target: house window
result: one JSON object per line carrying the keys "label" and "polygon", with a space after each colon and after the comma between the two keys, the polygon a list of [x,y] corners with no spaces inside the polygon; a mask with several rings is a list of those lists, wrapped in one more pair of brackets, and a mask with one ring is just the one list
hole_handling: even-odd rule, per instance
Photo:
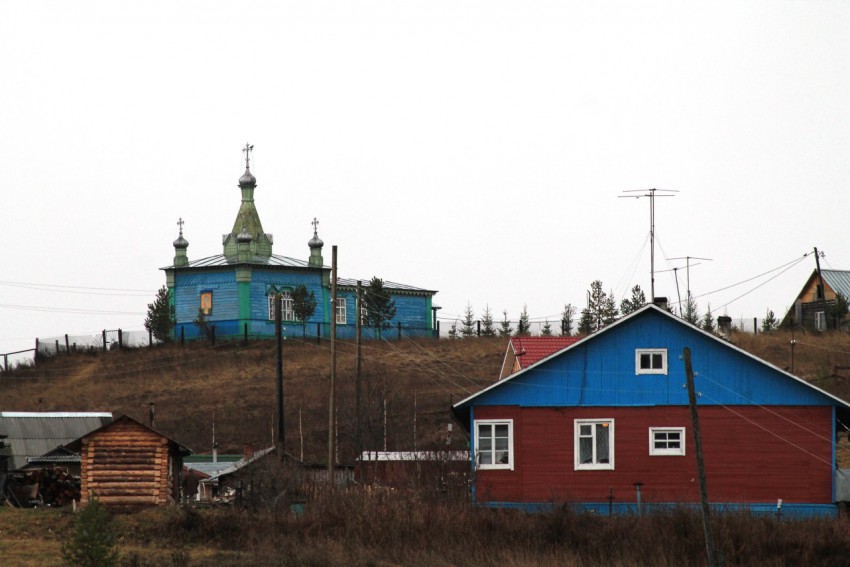
{"label": "house window", "polygon": [[595,420],[591,419],[576,419],[575,424],[575,470],[614,470],[614,419]]}
{"label": "house window", "polygon": [[513,470],[514,466],[513,449],[512,420],[477,420],[475,424],[477,446],[476,447],[476,464],[479,469],[508,469]]}
{"label": "house window", "polygon": [[819,311],[815,313],[815,330],[822,331],[826,330],[826,317],[824,311]]}
{"label": "house window", "polygon": [[200,309],[204,315],[210,315],[212,311],[213,301],[213,295],[212,291],[205,291],[200,293]]}
{"label": "house window", "polygon": [[347,320],[346,305],[346,298],[337,298],[336,301],[335,315],[337,324],[346,324]]}
{"label": "house window", "polygon": [[635,358],[636,374],[667,374],[667,349],[636,349],[635,354]]}
{"label": "house window", "polygon": [[[293,321],[295,320],[293,299],[289,290],[280,292],[281,296],[281,301],[282,321]],[[269,320],[275,321],[275,293],[268,294]]]}
{"label": "house window", "polygon": [[655,456],[673,455],[680,456],[685,455],[685,428],[649,428],[649,454]]}

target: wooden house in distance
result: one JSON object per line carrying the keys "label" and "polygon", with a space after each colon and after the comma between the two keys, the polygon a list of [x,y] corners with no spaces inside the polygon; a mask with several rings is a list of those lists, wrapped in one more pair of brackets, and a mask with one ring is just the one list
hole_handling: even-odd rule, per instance
{"label": "wooden house in distance", "polygon": [[647,306],[453,405],[454,413],[469,431],[474,501],[488,505],[534,509],[560,502],[604,514],[636,512],[640,509],[701,502],[683,355],[686,346],[692,355],[709,500],[715,507],[774,513],[781,498],[783,514],[812,515],[837,515],[836,493],[844,479],[836,471],[837,422],[847,423],[850,412],[848,403],[692,325],[654,305]]}
{"label": "wooden house in distance", "polygon": [[128,416],[123,415],[106,425],[87,434],[68,445],[69,449],[79,452],[81,459],[81,506],[86,506],[89,496],[95,495],[102,504],[112,507],[133,507],[163,505],[179,502],[184,456],[191,454],[190,450],[172,439]]}
{"label": "wooden house in distance", "polygon": [[838,328],[848,313],[843,313],[836,317],[835,308],[837,295],[840,294],[850,300],[850,270],[825,270],[814,270],[807,280],[782,322],[783,327],[794,326],[816,331],[822,331]]}

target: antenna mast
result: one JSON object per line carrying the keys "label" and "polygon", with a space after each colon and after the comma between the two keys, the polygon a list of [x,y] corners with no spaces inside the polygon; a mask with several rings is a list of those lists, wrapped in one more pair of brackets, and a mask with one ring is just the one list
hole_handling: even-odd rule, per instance
{"label": "antenna mast", "polygon": [[655,272],[654,265],[654,257],[655,209],[654,200],[656,196],[656,192],[663,192],[657,197],[673,197],[674,195],[664,193],[678,193],[678,190],[670,190],[651,188],[653,189],[627,190],[622,192],[627,193],[643,193],[638,195],[621,195],[620,198],[634,198],[649,197],[650,201],[650,229],[651,251],[651,303],[655,303],[655,281],[654,276]]}
{"label": "antenna mast", "polygon": [[[691,302],[691,290],[690,286],[689,277],[690,260],[692,259],[704,261],[711,261],[714,259],[699,257],[684,256],[686,257],[680,257],[668,258],[668,260],[677,260],[686,259],[686,279],[687,291],[686,300],[687,302],[686,307],[687,307],[689,316],[690,316]],[[697,262],[694,266],[700,265],[702,262]],[[681,313],[681,301],[680,303],[680,315]],[[678,286],[678,279],[677,284]]]}

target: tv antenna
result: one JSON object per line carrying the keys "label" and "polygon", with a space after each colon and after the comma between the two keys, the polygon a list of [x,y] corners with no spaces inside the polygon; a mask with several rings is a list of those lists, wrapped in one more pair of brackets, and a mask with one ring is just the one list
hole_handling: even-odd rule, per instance
{"label": "tv antenna", "polygon": [[[686,294],[687,301],[686,305],[690,313],[691,298],[692,300],[689,278],[689,270],[691,266],[696,266],[701,265],[702,262],[691,263],[690,260],[713,261],[709,258],[685,256],[686,257],[679,257],[667,258],[667,260],[677,260],[686,259],[686,274],[687,296]],[[663,271],[673,271],[676,280],[677,294],[679,289],[678,277],[676,276],[677,272],[682,267],[674,267],[673,269]],[[684,317],[682,306],[681,298],[679,295],[679,304],[680,316]]]}
{"label": "tv antenna", "polygon": [[[618,198],[634,198],[638,199],[642,197],[649,197],[650,203],[650,229],[651,251],[651,303],[655,302],[655,294],[654,277],[655,273],[654,264],[654,244],[655,222],[655,205],[654,200],[656,196],[661,197],[671,197],[676,196],[668,193],[678,193],[679,191],[675,190],[659,189],[654,188],[650,189],[626,190],[622,193],[641,193],[633,195],[622,195]],[[656,195],[659,191],[662,194]]]}

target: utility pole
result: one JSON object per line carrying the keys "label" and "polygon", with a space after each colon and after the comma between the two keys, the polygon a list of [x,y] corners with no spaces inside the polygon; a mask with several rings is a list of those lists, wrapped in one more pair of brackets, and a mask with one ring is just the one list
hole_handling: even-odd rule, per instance
{"label": "utility pole", "polygon": [[[654,201],[656,197],[671,197],[676,195],[670,195],[664,193],[678,193],[678,190],[668,190],[652,188],[647,190],[627,190],[622,192],[627,193],[643,193],[639,195],[623,195],[619,198],[634,198],[649,197],[650,201],[650,229],[651,251],[651,303],[655,302],[655,271],[654,267],[655,263],[654,258],[655,222],[655,205]],[[662,194],[656,195],[657,192],[662,192]]]}
{"label": "utility pole", "polygon": [[330,340],[331,362],[330,387],[329,400],[328,443],[328,481],[333,484],[335,465],[335,392],[336,358],[336,316],[337,294],[337,246],[333,244],[332,249],[331,297],[331,335]]}
{"label": "utility pole", "polygon": [[278,423],[277,432],[277,442],[280,460],[284,460],[285,450],[284,407],[283,380],[282,334],[282,298],[280,293],[276,293],[274,302],[275,316],[276,365],[277,405],[277,419]]}
{"label": "utility pole", "polygon": [[685,346],[684,351],[684,361],[687,381],[688,397],[692,421],[692,425],[696,456],[701,500],[703,515],[704,532],[706,543],[707,558],[709,567],[716,567],[720,565],[715,547],[712,530],[710,509],[708,499],[704,463],[701,442],[694,381],[694,375],[691,362],[691,350]]}
{"label": "utility pole", "polygon": [[[359,279],[357,282],[356,319],[356,337],[355,380],[356,399],[355,402],[355,442],[357,450],[357,458],[361,459],[363,450],[362,444],[361,415],[361,386],[362,324],[362,283]],[[361,461],[360,473],[362,482],[363,469]]]}

